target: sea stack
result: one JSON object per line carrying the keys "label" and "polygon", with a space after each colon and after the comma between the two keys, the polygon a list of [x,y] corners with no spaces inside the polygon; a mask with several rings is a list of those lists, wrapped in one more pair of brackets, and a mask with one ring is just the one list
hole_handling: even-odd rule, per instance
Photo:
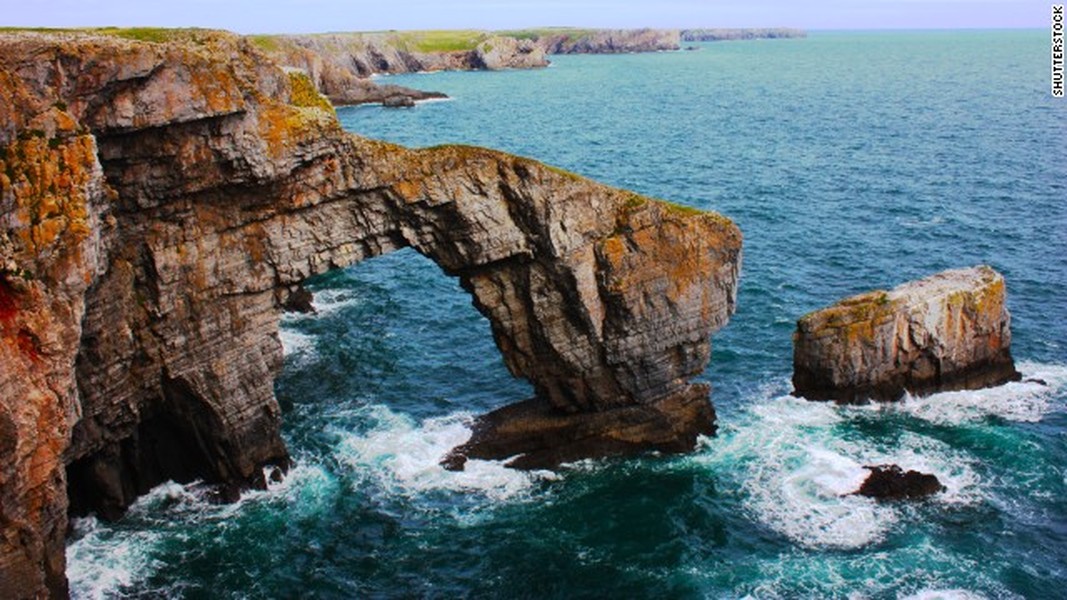
{"label": "sea stack", "polygon": [[815,400],[860,401],[868,399],[890,401],[899,399],[905,392],[919,394],[994,386],[1019,379],[1010,351],[1010,317],[1005,304],[1005,279],[988,265],[948,271],[917,281],[906,283],[890,291],[874,291],[854,296],[800,318],[794,337],[794,394]]}

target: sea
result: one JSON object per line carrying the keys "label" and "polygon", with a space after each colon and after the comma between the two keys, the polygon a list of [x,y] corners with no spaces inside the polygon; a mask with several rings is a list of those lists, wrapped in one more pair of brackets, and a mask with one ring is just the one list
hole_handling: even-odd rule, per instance
{"label": "sea", "polygon": [[[119,522],[77,519],[66,551],[73,598],[753,598],[934,599],[1067,598],[1067,102],[1049,95],[1049,37],[1042,31],[814,32],[805,39],[704,43],[695,51],[605,56],[557,56],[549,69],[397,75],[387,82],[446,92],[452,99],[400,110],[369,106],[338,109],[345,130],[414,147],[453,143],[488,146],[531,157],[607,183],[729,216],[744,232],[744,264],[736,315],[713,339],[713,359],[699,379],[712,383],[720,430],[690,454],[582,461],[554,471],[519,472],[490,461],[469,461],[466,472],[445,472],[437,461],[466,438],[473,416],[532,395],[531,386],[507,373],[484,320],[455,280],[414,251],[401,251],[312,279],[317,315],[285,315],[280,331],[287,358],[276,389],[295,466],[285,480],[224,506],[207,503],[195,485],[164,484],[142,497]],[[1015,357],[1025,380],[990,389],[908,397],[896,403],[844,407],[791,396],[791,335],[798,317],[849,295],[979,263],[991,265],[1007,278]],[[893,503],[852,496],[871,465],[886,463],[935,474],[948,489],[929,500]]]}

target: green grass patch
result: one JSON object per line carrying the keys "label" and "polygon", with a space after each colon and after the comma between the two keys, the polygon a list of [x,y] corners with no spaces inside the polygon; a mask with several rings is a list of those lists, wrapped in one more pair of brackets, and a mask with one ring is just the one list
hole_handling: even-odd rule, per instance
{"label": "green grass patch", "polygon": [[506,30],[494,32],[498,35],[522,39],[535,40],[546,37],[555,37],[562,36],[572,41],[594,34],[598,30],[592,29],[565,27],[547,27],[543,28],[533,28],[514,30]]}
{"label": "green grass patch", "polygon": [[686,216],[693,216],[707,214],[707,212],[693,207],[664,200],[658,200],[667,207],[667,209],[674,213]]}
{"label": "green grass patch", "polygon": [[277,37],[272,35],[248,35],[247,38],[253,45],[262,50],[268,52],[274,52],[279,50],[281,46]]}
{"label": "green grass patch", "polygon": [[426,53],[468,51],[473,50],[490,36],[487,32],[476,30],[428,30],[424,31],[398,32],[394,34],[398,48],[414,52]]}
{"label": "green grass patch", "polygon": [[217,31],[215,30],[196,28],[128,27],[47,28],[9,27],[0,27],[0,32],[11,33],[25,32],[42,33],[76,33],[106,35],[131,40],[158,43],[162,43],[178,39],[180,40],[197,41],[203,34]]}

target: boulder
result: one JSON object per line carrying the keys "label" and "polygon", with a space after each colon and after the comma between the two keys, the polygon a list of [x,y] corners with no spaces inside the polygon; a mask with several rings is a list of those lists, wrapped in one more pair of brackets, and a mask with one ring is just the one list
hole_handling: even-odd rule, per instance
{"label": "boulder", "polygon": [[830,307],[810,313],[799,320],[794,337],[794,394],[815,400],[860,401],[868,399],[888,401],[899,399],[904,393],[923,394],[942,391],[988,387],[1019,379],[1010,351],[1010,317],[1005,304],[1005,283],[1003,277],[987,265],[945,272],[918,281],[910,282],[889,291],[874,291],[848,298]]}
{"label": "boulder", "polygon": [[415,101],[412,97],[405,95],[395,95],[387,97],[382,100],[382,105],[387,108],[411,108],[415,106]]}
{"label": "boulder", "polygon": [[865,466],[871,473],[855,494],[883,500],[916,499],[926,497],[946,490],[936,476],[912,470],[905,471],[897,465],[887,464],[875,466]]}

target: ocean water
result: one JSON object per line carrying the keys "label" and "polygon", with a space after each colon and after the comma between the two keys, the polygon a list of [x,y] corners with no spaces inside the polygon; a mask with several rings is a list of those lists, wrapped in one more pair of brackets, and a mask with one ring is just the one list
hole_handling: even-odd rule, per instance
{"label": "ocean water", "polygon": [[[467,142],[524,154],[612,184],[722,213],[734,219],[745,233],[745,261],[737,315],[713,340],[713,360],[703,378],[713,383],[721,430],[691,455],[580,462],[555,472],[522,473],[474,460],[463,473],[447,473],[436,464],[444,452],[465,440],[470,416],[528,396],[531,388],[506,373],[484,320],[455,281],[413,251],[384,256],[312,281],[318,315],[285,317],[281,333],[288,357],[276,390],[285,413],[285,437],[298,464],[285,481],[225,507],[206,504],[193,486],[161,485],[116,523],[78,519],[68,546],[68,573],[75,598],[147,597],[236,598],[1057,598],[1067,589],[1067,297],[1067,104],[1048,96],[1047,41],[1043,32],[814,33],[808,39],[703,44],[700,51],[641,55],[556,57],[548,70],[394,76],[390,82],[444,91],[454,98],[403,111],[361,106],[338,110],[347,130],[412,146]],[[1047,383],[1019,382],[988,390],[940,394],[889,405],[842,407],[790,397],[791,335],[797,317],[852,293],[891,286],[941,270],[984,263],[1007,277],[1016,358],[1024,375]],[[861,465],[886,462],[935,473],[948,491],[926,502],[890,504],[849,496],[866,474]]]}

